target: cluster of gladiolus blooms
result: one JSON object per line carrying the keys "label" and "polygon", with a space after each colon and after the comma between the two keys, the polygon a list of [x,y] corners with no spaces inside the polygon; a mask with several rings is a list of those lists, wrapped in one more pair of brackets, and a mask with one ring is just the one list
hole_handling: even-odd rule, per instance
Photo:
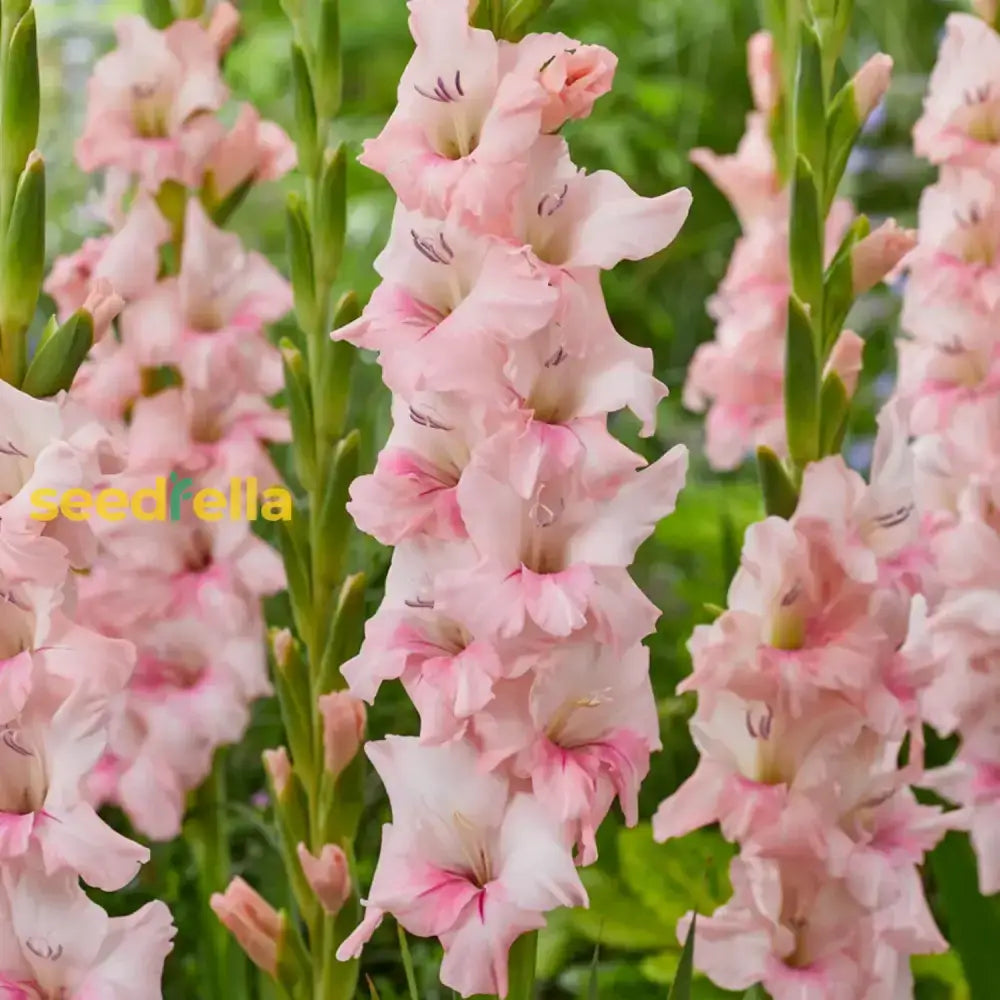
{"label": "cluster of gladiolus blooms", "polygon": [[[786,315],[791,283],[788,252],[790,199],[788,186],[780,179],[769,127],[779,99],[773,40],[767,32],[758,32],[748,43],[748,67],[755,108],[748,116],[746,132],[735,154],[721,156],[706,148],[692,151],[691,160],[704,170],[731,203],[743,229],[723,281],[707,308],[717,325],[715,338],[697,348],[684,387],[684,406],[698,413],[707,410],[705,451],[710,465],[718,470],[736,469],[757,446],[765,445],[781,456],[786,452],[783,394]],[[855,77],[855,91],[862,121],[887,87],[892,61],[885,55],[875,55]],[[834,347],[827,365],[841,376],[849,394],[853,393],[861,367],[862,339],[852,331],[844,330]],[[853,217],[851,203],[839,198],[833,205],[826,224],[827,256],[834,254]],[[861,253],[877,256],[893,252],[905,235],[892,224],[875,233]]]}
{"label": "cluster of gladiolus blooms", "polygon": [[[907,336],[899,344],[900,366],[898,397],[908,410],[919,483],[917,497],[938,574],[935,588],[927,594],[930,610],[924,639],[916,653],[931,679],[921,700],[924,718],[943,735],[958,734],[961,744],[952,762],[927,774],[927,783],[946,798],[964,807],[979,865],[980,890],[987,895],[1000,891],[1000,843],[996,834],[1000,811],[1000,681],[1000,621],[995,613],[1000,595],[1000,519],[996,516],[1000,499],[1000,338],[1000,35],[988,24],[972,15],[952,14],[949,19],[922,116],[914,130],[916,152],[940,167],[938,182],[926,189],[920,202],[918,247],[909,256],[902,324]],[[984,16],[996,17],[995,5],[983,4]]]}
{"label": "cluster of gladiolus blooms", "polygon": [[148,849],[121,836],[100,819],[87,798],[86,777],[106,748],[115,705],[133,672],[136,654],[130,643],[98,634],[80,622],[74,580],[92,564],[96,543],[87,525],[59,518],[43,523],[31,517],[31,493],[40,487],[88,488],[115,469],[117,458],[107,433],[69,399],[37,400],[0,382],[0,410],[5,428],[0,453],[0,613],[3,623],[3,668],[0,672],[0,994],[21,997],[159,997],[159,977],[175,931],[166,905],[153,901],[131,916],[113,919],[89,899],[81,884],[116,892],[130,882],[149,855]]}
{"label": "cluster of gladiolus blooms", "polygon": [[923,782],[921,697],[931,678],[915,652],[923,640],[923,590],[933,588],[933,571],[913,502],[914,475],[903,415],[895,404],[882,412],[870,485],[837,455],[806,467],[799,506],[790,521],[772,516],[749,528],[726,610],[711,624],[697,627],[690,643],[694,671],[681,688],[698,692],[699,702],[691,727],[702,758],[693,775],[658,809],[653,832],[661,841],[718,821],[725,837],[741,846],[731,870],[734,897],[712,916],[697,919],[695,963],[723,988],[744,989],[761,982],[775,1000],[889,1000],[912,995],[909,956],[947,949],[925,901],[918,865],[947,829],[965,824],[965,814],[918,803],[910,786]]}
{"label": "cluster of gladiolus blooms", "polygon": [[607,50],[556,34],[532,34],[514,45],[468,25],[466,0],[410,0],[410,26],[417,48],[401,80],[398,106],[380,136],[366,143],[362,162],[387,176],[399,198],[389,243],[375,264],[383,280],[361,318],[334,335],[375,351],[393,398],[393,429],[372,473],[354,482],[349,509],[359,527],[395,549],[382,606],[368,624],[362,652],[342,668],[353,695],[370,702],[383,681],[399,679],[420,713],[420,737],[391,736],[366,748],[388,792],[392,808],[361,927],[340,949],[341,958],[356,954],[387,913],[413,934],[439,937],[445,949],[441,980],[462,994],[507,995],[507,952],[518,935],[543,926],[546,910],[587,903],[576,867],[596,858],[595,830],[617,797],[629,823],[637,819],[637,791],[660,740],[644,638],[659,614],[627,572],[637,546],[672,508],[686,474],[687,452],[678,446],[650,466],[608,433],[608,414],[628,406],[651,434],[664,388],[653,378],[651,353],[630,344],[613,328],[601,292],[600,273],[624,259],[641,259],[670,244],[687,215],[688,191],[642,198],[611,172],[584,173],[573,164],[559,129],[570,118],[584,118],[611,84],[617,59]]}
{"label": "cluster of gladiolus blooms", "polygon": [[[749,528],[726,608],[712,624],[697,627],[689,645],[694,671],[681,687],[699,694],[691,729],[702,758],[693,775],[658,809],[653,832],[662,841],[715,822],[740,849],[731,870],[734,897],[714,914],[697,921],[695,963],[727,990],[762,983],[774,1000],[893,1000],[913,993],[909,956],[946,949],[923,896],[919,864],[948,828],[967,828],[971,813],[918,803],[911,787],[935,782],[924,770],[922,725],[952,711],[954,694],[969,695],[968,676],[941,678],[927,650],[955,621],[933,610],[952,563],[970,573],[952,538],[947,556],[936,551],[941,515],[924,515],[930,462],[916,460],[909,438],[914,421],[927,420],[926,389],[913,393],[904,353],[901,392],[881,413],[869,484],[837,455],[807,466],[796,511],[789,521],[773,516]],[[789,282],[786,261],[787,194],[775,192],[773,155],[762,114],[775,106],[769,40],[757,35],[749,49],[756,104],[748,135],[735,158],[696,155],[736,207],[745,231],[724,284],[717,341],[702,348],[690,375],[687,398],[698,404],[714,399],[708,425],[709,459],[720,468],[738,464],[753,444],[783,445],[781,353]],[[857,246],[851,257],[855,293],[871,288],[913,245],[913,236],[889,222]],[[876,55],[853,80],[861,121],[887,86],[887,58]],[[829,362],[852,392],[860,361],[860,341],[846,332]],[[773,363],[765,409],[741,392],[755,383],[769,357]],[[932,318],[921,300],[927,330],[942,338],[954,323],[951,303]],[[930,284],[956,287],[937,256],[925,275]],[[973,671],[967,652],[950,637],[939,644]],[[973,796],[971,775],[948,768],[938,787],[964,777]],[[984,442],[966,424],[954,442]],[[759,350],[758,331],[769,329],[773,351]],[[951,481],[967,485],[972,472],[966,463]],[[916,268],[928,253],[918,246],[908,258]],[[768,253],[752,253],[757,240],[770,246]],[[831,220],[845,214],[835,202]],[[968,702],[983,705],[979,691]]]}
{"label": "cluster of gladiolus blooms", "polygon": [[[101,419],[122,446],[126,464],[112,485],[132,497],[167,480],[184,484],[194,494],[223,493],[238,479],[269,487],[281,481],[266,452],[266,443],[289,440],[288,418],[267,401],[282,385],[280,353],[266,339],[265,327],[291,309],[291,287],[262,255],[244,250],[238,238],[219,229],[211,217],[252,183],[279,177],[295,164],[295,150],[285,133],[244,104],[228,132],[217,114],[228,99],[219,64],[239,25],[234,8],[217,5],[208,25],[184,19],[159,32],[140,17],[126,17],[117,26],[118,47],[99,61],[89,85],[87,120],[75,154],[83,170],[107,170],[105,219],[111,231],[57,262],[46,286],[62,313],[72,312],[87,296],[115,293],[124,304],[114,332],[106,322],[71,390],[71,398]],[[91,522],[99,542],[99,556],[79,584],[78,613],[104,636],[125,638],[137,647],[137,664],[124,696],[117,700],[108,747],[89,781],[93,800],[120,804],[140,832],[159,840],[178,835],[188,793],[207,777],[216,747],[243,737],[252,701],[269,693],[261,597],[283,589],[282,561],[243,518],[204,518],[171,496],[171,519],[127,517]]]}

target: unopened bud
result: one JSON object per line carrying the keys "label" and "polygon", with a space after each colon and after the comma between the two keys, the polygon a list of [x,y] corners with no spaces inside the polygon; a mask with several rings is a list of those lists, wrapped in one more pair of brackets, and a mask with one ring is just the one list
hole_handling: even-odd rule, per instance
{"label": "unopened bud", "polygon": [[749,38],[747,51],[748,59],[748,75],[755,106],[758,110],[768,115],[777,105],[780,92],[780,77],[775,56],[773,37],[768,31],[759,31]]}
{"label": "unopened bud", "polygon": [[894,220],[888,220],[856,244],[851,253],[852,282],[855,295],[863,294],[891,274],[904,257],[913,249],[917,242],[917,235],[915,231],[901,228]]}
{"label": "unopened bud", "polygon": [[1000,21],[1000,0],[972,0],[972,5],[975,13],[992,26],[997,26]]}
{"label": "unopened bud", "polygon": [[82,308],[92,315],[94,327],[93,339],[96,344],[108,331],[113,321],[121,311],[124,305],[124,299],[117,293],[109,280],[105,278],[100,278],[95,280],[86,298]]}
{"label": "unopened bud", "polygon": [[232,880],[223,894],[216,893],[211,896],[210,905],[217,917],[236,939],[240,946],[256,965],[273,977],[277,975],[278,947],[282,932],[282,925],[278,912],[242,879],[237,877]]}
{"label": "unopened bud", "polygon": [[234,6],[228,2],[222,2],[213,11],[207,29],[207,33],[220,57],[228,50],[239,33],[240,29],[240,15]]}
{"label": "unopened bud", "polygon": [[292,765],[287,751],[283,746],[276,749],[264,750],[263,755],[264,765],[276,795],[281,797],[287,788],[292,774]]}
{"label": "unopened bud", "polygon": [[893,62],[891,57],[882,52],[873,56],[865,63],[854,77],[852,81],[856,109],[860,122],[865,122],[883,98],[889,87]]}
{"label": "unopened bud", "polygon": [[269,637],[276,667],[281,670],[285,670],[290,664],[293,651],[293,639],[289,628],[270,629]]}
{"label": "unopened bud", "polygon": [[853,396],[856,389],[863,362],[864,340],[857,334],[849,330],[843,330],[839,336],[832,349],[824,371],[824,375],[833,372],[837,374],[845,386],[848,396]]}
{"label": "unopened bud", "polygon": [[327,771],[335,778],[341,774],[358,752],[363,737],[366,721],[366,712],[364,704],[343,691],[321,696],[318,700],[318,707],[323,719],[324,762]]}
{"label": "unopened bud", "polygon": [[331,844],[324,845],[318,858],[311,854],[304,844],[300,843],[297,848],[297,854],[306,880],[327,914],[334,915],[338,913],[351,894],[351,882],[347,858],[344,852],[339,846]]}

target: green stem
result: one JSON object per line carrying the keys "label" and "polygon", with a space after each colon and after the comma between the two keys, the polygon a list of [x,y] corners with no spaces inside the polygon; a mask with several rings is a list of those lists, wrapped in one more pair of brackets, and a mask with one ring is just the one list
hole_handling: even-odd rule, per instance
{"label": "green stem", "polygon": [[508,961],[509,983],[507,1000],[533,1000],[537,957],[537,931],[533,931],[519,937],[511,948]]}
{"label": "green stem", "polygon": [[196,792],[194,809],[186,825],[185,838],[189,844],[195,863],[202,913],[206,922],[205,933],[202,940],[214,998],[229,1000],[233,995],[233,984],[241,979],[231,977],[233,965],[239,961],[229,933],[210,911],[208,901],[212,893],[224,891],[230,879],[231,865],[226,817],[227,800],[224,751],[219,751],[216,755],[211,775]]}

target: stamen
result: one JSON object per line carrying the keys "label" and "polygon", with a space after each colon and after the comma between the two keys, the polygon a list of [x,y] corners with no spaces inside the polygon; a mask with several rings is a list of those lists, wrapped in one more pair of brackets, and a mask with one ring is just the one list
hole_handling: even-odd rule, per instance
{"label": "stamen", "polygon": [[0,454],[3,454],[23,458],[28,458],[27,454],[22,451],[8,439],[5,443],[0,443]]}
{"label": "stamen", "polygon": [[875,516],[873,519],[880,527],[887,528],[895,527],[907,521],[915,509],[915,505],[913,502],[883,514]]}
{"label": "stamen", "polygon": [[415,423],[429,429],[445,431],[451,431],[453,428],[436,420],[430,416],[419,411],[412,405],[409,410],[410,419]]}
{"label": "stamen", "polygon": [[555,367],[562,363],[567,357],[567,353],[561,345],[556,351],[544,364],[545,368]]}
{"label": "stamen", "polygon": [[35,756],[32,751],[22,746],[18,741],[18,735],[17,731],[11,728],[4,728],[2,735],[0,739],[9,749],[18,754],[25,757],[31,757]]}
{"label": "stamen", "polygon": [[35,955],[43,960],[56,961],[62,956],[64,949],[62,945],[53,946],[43,939],[30,938],[25,941],[25,947]]}
{"label": "stamen", "polygon": [[540,200],[537,206],[537,215],[542,216],[550,217],[562,207],[564,203],[569,190],[569,186],[567,182],[562,188],[558,195],[550,193],[545,194]]}
{"label": "stamen", "polygon": [[435,602],[432,600],[421,598],[414,599],[408,599],[403,602],[408,607],[415,609],[425,609],[429,610],[435,608]]}

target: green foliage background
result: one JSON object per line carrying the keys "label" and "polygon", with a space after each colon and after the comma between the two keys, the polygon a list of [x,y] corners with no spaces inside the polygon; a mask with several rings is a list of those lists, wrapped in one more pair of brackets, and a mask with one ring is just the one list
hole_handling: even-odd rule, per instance
{"label": "green foliage background", "polygon": [[[692,769],[695,758],[685,724],[692,705],[672,693],[690,667],[684,643],[708,603],[723,604],[745,526],[762,515],[752,469],[717,477],[700,460],[701,420],[681,410],[679,400],[685,369],[697,344],[713,334],[704,304],[723,274],[739,226],[724,200],[687,159],[692,146],[734,150],[751,102],[745,75],[745,40],[760,24],[753,0],[557,0],[539,26],[609,46],[622,58],[614,92],[600,102],[591,119],[567,131],[578,164],[616,170],[644,195],[687,184],[695,193],[692,215],[675,245],[651,260],[622,266],[604,280],[612,314],[625,337],[654,348],[658,373],[674,393],[662,409],[658,439],[640,445],[651,456],[682,439],[694,454],[692,473],[678,509],[641,551],[636,574],[664,613],[651,643],[664,746],[643,789],[642,814],[647,817]],[[653,844],[647,825],[627,832],[614,814],[601,830],[601,859],[584,874],[593,902],[589,912],[557,913],[542,938],[541,969],[544,998],[588,997],[595,969],[602,998],[666,997],[679,954],[675,920],[690,907],[706,914],[727,896],[728,846],[708,832],[663,847]],[[852,197],[874,218],[890,214],[912,223],[919,191],[932,173],[910,155],[909,137],[949,5],[931,0],[859,0],[849,66],[880,48],[894,55],[897,70],[885,114],[868,136],[848,181]],[[139,10],[138,0],[36,0],[43,41],[43,130],[40,145],[50,165],[49,253],[69,252],[99,227],[85,209],[95,182],[74,169],[71,146],[82,121],[85,82],[95,58],[111,46],[113,19]],[[397,80],[411,49],[403,0],[342,0],[346,85],[342,137],[356,153],[363,138],[376,133],[393,107]],[[227,754],[236,869],[280,905],[284,888],[262,789],[259,751],[281,741],[276,708],[264,702],[246,742]],[[246,33],[228,58],[226,73],[235,93],[287,127],[291,121],[288,26],[275,0],[241,0]],[[191,861],[182,842],[158,847],[138,886],[104,902],[126,910],[154,895],[168,900],[181,931],[165,984],[169,1000],[206,996],[198,974],[198,941],[207,916],[194,895]],[[376,282],[370,265],[386,236],[394,198],[382,178],[353,163],[350,174],[349,246],[344,281],[366,297]],[[862,466],[891,361],[896,299],[888,292],[869,300],[852,325],[867,337],[866,368],[849,456]],[[248,244],[284,266],[282,191],[296,181],[257,189],[233,223]],[[968,995],[956,956],[952,954],[917,962],[919,1000],[960,1000]],[[388,927],[366,952],[366,967],[384,1000],[406,996],[393,927]],[[365,432],[368,467],[388,430],[387,404],[369,363],[357,416]],[[388,687],[371,714],[371,735],[415,731],[415,718],[401,691]],[[412,945],[422,999],[445,1000],[437,979],[437,946],[415,940]],[[372,864],[386,807],[377,779],[370,779],[370,813],[359,851]],[[699,1000],[726,995],[698,978],[692,994]],[[247,970],[247,996],[268,995],[266,986]],[[361,555],[385,561],[386,554],[366,546]],[[621,432],[632,440],[635,428],[623,419]]]}

